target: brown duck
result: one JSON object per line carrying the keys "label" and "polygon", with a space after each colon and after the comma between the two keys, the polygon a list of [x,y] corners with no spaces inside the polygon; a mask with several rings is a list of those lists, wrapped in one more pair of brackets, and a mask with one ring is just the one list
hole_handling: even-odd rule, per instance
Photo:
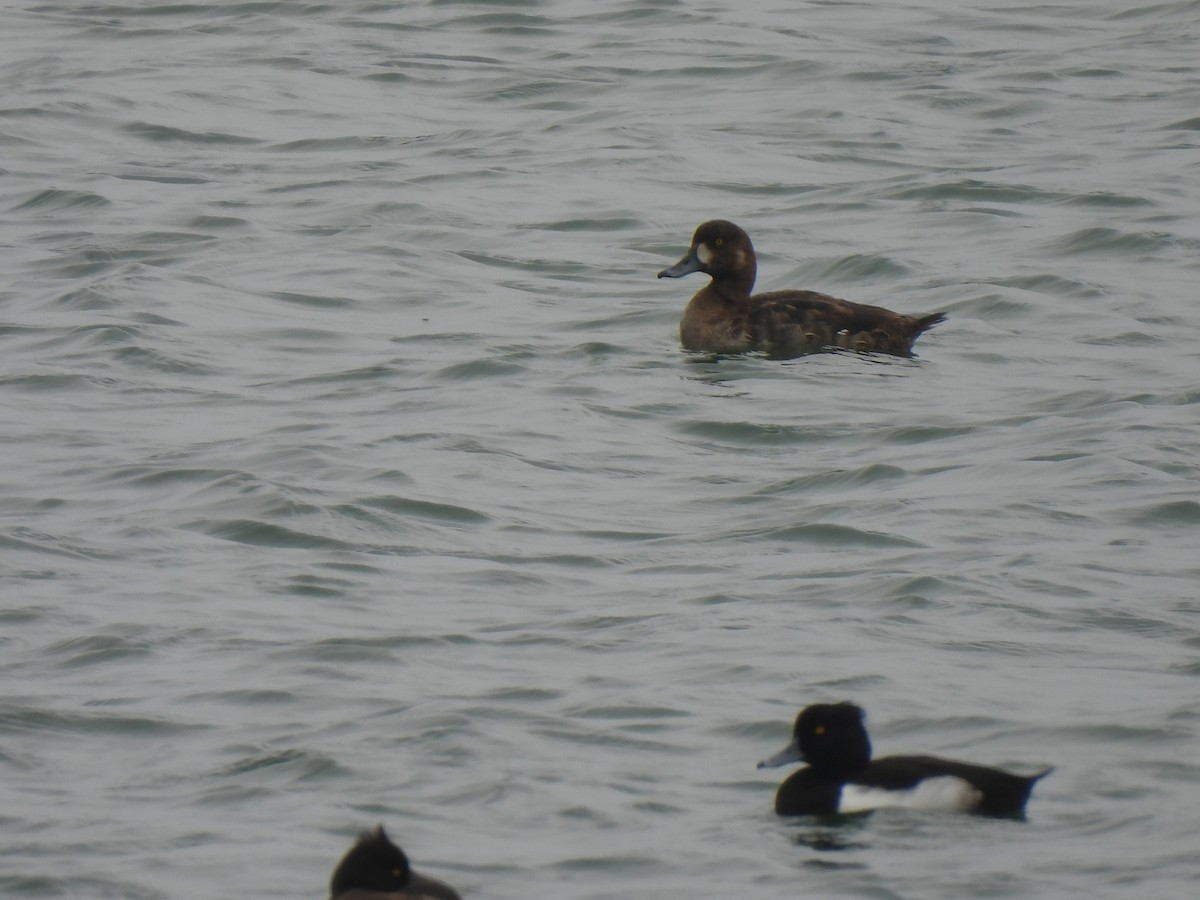
{"label": "brown duck", "polygon": [[697,227],[689,251],[678,263],[658,273],[658,277],[680,277],[696,271],[711,275],[712,281],[691,299],[680,322],[680,339],[685,349],[721,353],[763,351],[776,358],[790,358],[830,348],[840,348],[912,356],[912,344],[920,334],[947,318],[942,312],[917,317],[900,314],[885,308],[856,303],[808,290],[783,290],[751,295],[756,275],[756,256],[748,235],[738,226],[726,220],[711,220]]}

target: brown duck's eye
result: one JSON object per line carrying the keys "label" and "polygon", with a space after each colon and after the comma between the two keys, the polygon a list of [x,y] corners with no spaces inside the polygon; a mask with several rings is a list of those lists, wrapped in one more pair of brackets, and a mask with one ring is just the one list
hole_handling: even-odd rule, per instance
{"label": "brown duck's eye", "polygon": [[723,243],[723,239],[721,238],[717,238],[714,242],[715,246],[721,246]]}
{"label": "brown duck's eye", "polygon": [[393,877],[399,878],[404,874],[404,870],[399,868],[394,868],[391,873]]}
{"label": "brown duck's eye", "polygon": [[814,728],[814,734],[819,735],[823,735],[825,731],[825,727],[823,725],[819,725]]}

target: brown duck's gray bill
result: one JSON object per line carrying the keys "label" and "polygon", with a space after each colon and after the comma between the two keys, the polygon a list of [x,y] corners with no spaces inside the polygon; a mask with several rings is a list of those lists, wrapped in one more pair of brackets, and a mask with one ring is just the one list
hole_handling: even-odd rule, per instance
{"label": "brown duck's gray bill", "polygon": [[674,278],[680,277],[700,270],[701,265],[694,251],[689,253],[672,266],[659,272],[657,276],[659,278],[667,277]]}

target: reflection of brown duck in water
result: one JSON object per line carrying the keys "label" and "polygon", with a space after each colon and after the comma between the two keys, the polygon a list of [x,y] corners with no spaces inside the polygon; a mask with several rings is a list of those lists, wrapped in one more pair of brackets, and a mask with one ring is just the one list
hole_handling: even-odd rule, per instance
{"label": "reflection of brown duck in water", "polygon": [[364,832],[338,864],[331,878],[330,900],[461,900],[460,895],[445,883],[413,872],[403,851],[388,838],[381,825],[372,831]]}
{"label": "reflection of brown duck in water", "polygon": [[698,226],[687,254],[678,263],[658,273],[658,277],[680,277],[693,272],[707,273],[713,280],[691,299],[680,322],[680,338],[685,349],[724,353],[764,351],[777,358],[789,358],[830,348],[842,348],[910,356],[913,342],[921,333],[945,319],[943,312],[913,318],[881,307],[854,303],[809,290],[782,290],[751,295],[756,275],[756,258],[750,238],[739,226],[725,220],[713,220]]}

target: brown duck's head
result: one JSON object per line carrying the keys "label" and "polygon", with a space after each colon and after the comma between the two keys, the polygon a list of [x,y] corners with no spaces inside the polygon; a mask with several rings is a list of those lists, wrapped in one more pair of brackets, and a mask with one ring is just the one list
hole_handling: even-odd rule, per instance
{"label": "brown duck's head", "polygon": [[701,225],[696,229],[688,252],[674,265],[658,273],[659,278],[667,277],[676,278],[695,272],[702,272],[711,276],[716,283],[744,283],[747,294],[753,284],[756,273],[756,261],[753,246],[746,232],[734,223],[724,220],[711,220]]}

